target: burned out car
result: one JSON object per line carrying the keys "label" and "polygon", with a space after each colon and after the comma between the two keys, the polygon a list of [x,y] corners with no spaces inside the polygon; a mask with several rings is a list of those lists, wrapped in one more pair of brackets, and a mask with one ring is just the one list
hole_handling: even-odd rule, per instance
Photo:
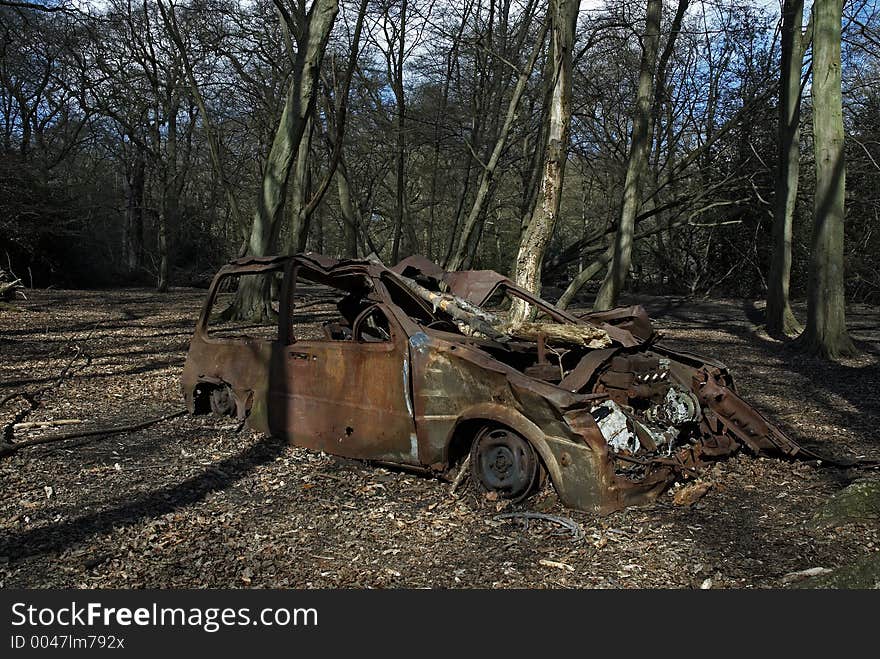
{"label": "burned out car", "polygon": [[[449,476],[467,468],[476,486],[508,499],[524,499],[549,477],[564,505],[603,514],[629,505],[649,502],[678,479],[691,478],[706,460],[728,456],[744,447],[754,452],[793,456],[803,450],[737,395],[732,378],[722,363],[665,347],[640,306],[576,317],[516,286],[511,280],[493,271],[447,272],[423,257],[410,257],[391,269],[373,260],[337,260],[309,253],[292,256],[241,258],[222,268],[214,279],[193,335],[182,377],[183,395],[192,414],[215,413],[237,417],[255,430],[284,437],[293,444],[341,456],[407,466]],[[269,305],[261,320],[228,321],[234,302],[254,283]],[[526,305],[529,322],[510,324],[508,312],[516,305]]]}

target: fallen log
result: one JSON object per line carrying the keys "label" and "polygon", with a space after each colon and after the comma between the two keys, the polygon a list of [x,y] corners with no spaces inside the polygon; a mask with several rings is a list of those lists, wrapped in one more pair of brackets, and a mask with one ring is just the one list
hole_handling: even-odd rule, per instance
{"label": "fallen log", "polygon": [[473,330],[491,339],[503,342],[510,339],[496,327],[502,324],[501,319],[470,304],[454,295],[447,293],[433,292],[407,277],[399,276],[400,282],[417,295],[432,305],[435,311],[439,309],[458,321],[466,324]]}
{"label": "fallen log", "polygon": [[581,346],[595,349],[608,347],[611,343],[611,339],[605,330],[591,325],[584,325],[556,323],[543,323],[526,321],[518,325],[505,326],[503,331],[515,338],[532,341],[538,341],[543,335],[545,342],[549,345]]}
{"label": "fallen log", "polygon": [[535,322],[526,321],[518,324],[511,324],[500,316],[485,310],[453,294],[431,291],[410,278],[399,275],[400,281],[415,294],[433,306],[435,312],[439,309],[457,321],[466,325],[473,331],[500,342],[505,342],[514,339],[538,342],[542,337],[547,345],[575,346],[593,348],[603,348],[611,345],[611,340],[606,331],[593,325],[569,323]]}
{"label": "fallen log", "polygon": [[24,288],[21,282],[21,279],[16,277],[14,273],[0,268],[0,301],[12,302],[18,296],[26,299],[23,292]]}
{"label": "fallen log", "polygon": [[10,282],[0,282],[0,299],[7,301],[12,301],[15,297],[17,291],[23,288],[20,278]]}

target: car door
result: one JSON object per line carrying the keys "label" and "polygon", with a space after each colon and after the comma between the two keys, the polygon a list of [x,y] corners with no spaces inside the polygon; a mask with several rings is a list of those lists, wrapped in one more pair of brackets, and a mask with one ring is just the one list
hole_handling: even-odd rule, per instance
{"label": "car door", "polygon": [[346,318],[339,315],[338,307],[347,308],[339,301],[352,297],[345,288],[334,289],[331,281],[317,282],[298,267],[293,273],[289,337],[280,360],[283,372],[274,376],[271,395],[276,412],[273,416],[275,425],[283,425],[285,434],[297,445],[342,456],[419,465],[417,444],[410,395],[408,354],[405,332],[382,304],[367,299],[357,300],[356,314]]}

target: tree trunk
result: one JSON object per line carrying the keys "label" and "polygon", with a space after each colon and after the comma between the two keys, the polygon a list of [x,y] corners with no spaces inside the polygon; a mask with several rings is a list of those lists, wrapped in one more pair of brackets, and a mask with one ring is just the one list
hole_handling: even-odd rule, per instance
{"label": "tree trunk", "polygon": [[347,176],[347,170],[343,162],[340,162],[336,176],[340,207],[343,219],[344,231],[345,256],[349,258],[357,258],[358,252],[358,244],[357,235],[359,224],[359,210],[352,200],[350,185]]}
{"label": "tree trunk", "polygon": [[[328,39],[338,12],[338,0],[314,0],[306,19],[281,117],[263,172],[263,177],[248,241],[248,254],[258,256],[268,255],[274,248],[278,238],[290,171],[301,142],[307,121],[313,110],[319,71]],[[239,319],[266,317],[267,309],[266,290],[257,277],[245,277],[242,281],[233,304],[226,316]]]}
{"label": "tree trunk", "polygon": [[[523,233],[515,263],[515,280],[518,285],[538,295],[541,290],[541,267],[546,249],[552,237],[559,211],[568,146],[571,116],[572,66],[572,52],[579,5],[578,0],[551,0],[549,17],[553,55],[553,84],[550,102],[549,125],[541,189],[530,220]],[[532,312],[528,304],[516,299],[510,313],[512,324],[519,324],[526,321]]]}
{"label": "tree trunk", "polygon": [[637,96],[633,117],[632,136],[625,180],[623,201],[619,225],[615,235],[612,261],[594,304],[594,310],[605,310],[614,306],[624,285],[631,262],[635,220],[641,201],[640,183],[646,169],[649,150],[649,127],[659,40],[660,25],[662,14],[662,0],[648,0]]}
{"label": "tree trunk", "polygon": [[843,251],[844,245],[844,209],[845,175],[844,130],[842,115],[841,70],[841,36],[842,0],[818,0],[814,3],[813,68],[813,121],[816,181],[806,329],[800,338],[801,345],[808,351],[830,359],[854,353],[855,349],[847,332],[845,318],[844,275]]}
{"label": "tree trunk", "polygon": [[144,209],[145,177],[145,159],[143,150],[135,146],[134,162],[127,177],[125,230],[124,249],[128,274],[137,274],[143,267]]}
{"label": "tree trunk", "polygon": [[311,186],[310,157],[313,119],[309,117],[298,150],[292,173],[291,220],[288,253],[295,254],[305,250],[309,233],[310,215],[307,211]]}
{"label": "tree trunk", "polygon": [[163,202],[163,208],[160,209],[158,217],[157,238],[157,244],[159,255],[159,266],[157,278],[157,292],[167,292],[169,285],[169,269],[168,246],[168,210]]}
{"label": "tree trunk", "polygon": [[766,329],[773,337],[797,334],[803,329],[794,316],[789,303],[789,289],[791,262],[791,248],[793,219],[798,193],[801,86],[801,74],[804,53],[802,32],[804,0],[785,0],[783,8],[781,43],[781,76],[779,90],[778,143],[778,164],[775,187],[773,235],[773,250],[768,285],[766,312]]}
{"label": "tree trunk", "polygon": [[447,267],[448,270],[457,270],[463,267],[470,268],[473,262],[482,230],[483,207],[488,198],[495,171],[503,151],[527,83],[542,48],[548,27],[546,22],[539,35],[532,53],[526,66],[520,73],[508,107],[504,122],[488,162],[484,167],[475,199],[460,236],[457,248]]}
{"label": "tree trunk", "polygon": [[[157,233],[159,264],[157,280],[157,292],[166,292],[170,284],[169,278],[170,272],[168,230],[169,221],[173,221],[177,218],[179,199],[179,192],[177,144],[177,113],[179,109],[178,99],[174,98],[168,105],[166,146],[165,161],[161,167],[163,175]],[[160,144],[157,127],[156,146]]]}
{"label": "tree trunk", "polygon": [[588,265],[580,269],[579,273],[569,284],[555,305],[562,309],[566,309],[571,303],[581,288],[604,268],[607,266],[613,255],[613,245],[609,245],[609,247],[602,253],[600,257]]}
{"label": "tree trunk", "polygon": [[400,260],[401,242],[406,225],[409,221],[407,210],[406,187],[406,139],[405,131],[406,127],[405,116],[406,109],[403,82],[403,64],[405,53],[405,38],[408,4],[407,0],[403,0],[400,12],[400,22],[397,27],[399,36],[398,50],[393,68],[392,88],[396,99],[396,116],[395,121],[396,143],[396,204],[391,259],[391,263],[395,264]]}

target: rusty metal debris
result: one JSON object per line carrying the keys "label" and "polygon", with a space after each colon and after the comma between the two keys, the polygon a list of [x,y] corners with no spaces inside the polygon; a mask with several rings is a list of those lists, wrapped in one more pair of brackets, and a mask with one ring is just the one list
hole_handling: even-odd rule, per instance
{"label": "rusty metal debris", "polygon": [[570,518],[547,514],[527,511],[516,511],[493,516],[493,520],[500,521],[511,519],[520,519],[524,521],[525,528],[528,529],[529,520],[545,520],[560,525],[569,531],[572,537],[572,541],[576,542],[584,538],[584,532],[582,526]]}
{"label": "rusty metal debris", "polygon": [[[190,413],[216,413],[235,417],[257,430],[285,437],[294,444],[346,457],[398,464],[438,474],[461,475],[466,469],[477,486],[512,501],[526,498],[548,477],[565,505],[599,514],[653,500],[674,482],[693,478],[705,461],[729,456],[744,447],[755,454],[810,455],[740,397],[725,366],[711,359],[666,347],[640,306],[578,316],[556,308],[493,271],[448,272],[423,257],[411,257],[390,269],[373,260],[337,260],[311,253],[292,256],[239,259],[222,268],[214,279],[192,340],[182,379],[183,393]],[[228,281],[246,277],[261,277],[276,298],[271,306],[278,318],[262,325],[244,322],[230,330],[220,326]],[[506,314],[516,298],[533,312],[527,327],[507,325]]]}

